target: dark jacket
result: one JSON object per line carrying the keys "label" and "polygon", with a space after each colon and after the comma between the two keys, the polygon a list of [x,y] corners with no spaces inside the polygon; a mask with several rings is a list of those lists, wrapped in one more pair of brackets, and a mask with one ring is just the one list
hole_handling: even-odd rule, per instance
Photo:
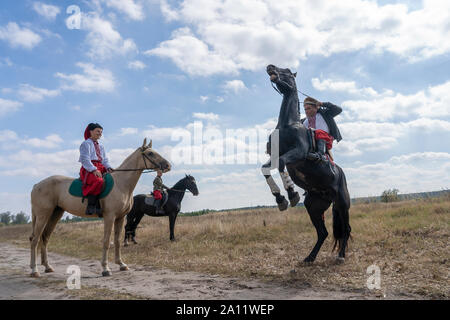
{"label": "dark jacket", "polygon": [[[332,136],[339,142],[342,138],[342,137],[336,123],[334,119],[334,117],[338,115],[342,112],[342,108],[333,104],[329,102],[324,102],[320,108],[319,107],[318,113],[320,113],[326,122],[330,132],[328,133]],[[304,118],[300,120],[302,124],[306,119],[307,118]]]}

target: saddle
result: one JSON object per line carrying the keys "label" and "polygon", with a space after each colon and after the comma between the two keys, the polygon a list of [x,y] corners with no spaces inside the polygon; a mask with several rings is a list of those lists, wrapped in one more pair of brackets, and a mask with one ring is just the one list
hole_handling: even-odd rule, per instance
{"label": "saddle", "polygon": [[[114,185],[114,181],[112,175],[108,173],[103,176],[104,180],[104,182],[101,194],[99,195],[99,199],[105,198],[111,191],[112,190]],[[84,198],[82,191],[82,184],[83,184],[82,180],[78,178],[78,179],[73,180],[69,188],[69,192],[72,196]]]}
{"label": "saddle", "polygon": [[[144,203],[147,205],[154,206],[154,202],[156,201],[153,196],[153,193],[146,195],[145,200],[144,198]],[[164,190],[160,193],[162,193],[161,206],[160,205],[161,209],[166,203],[168,199],[168,192],[165,190]]]}

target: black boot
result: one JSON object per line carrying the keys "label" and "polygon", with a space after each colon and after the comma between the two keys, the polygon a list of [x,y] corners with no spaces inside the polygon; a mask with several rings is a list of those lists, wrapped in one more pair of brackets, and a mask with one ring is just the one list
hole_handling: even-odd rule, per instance
{"label": "black boot", "polygon": [[86,210],[86,215],[91,215],[96,214],[96,210],[97,196],[93,195],[87,195],[88,203]]}
{"label": "black boot", "polygon": [[317,152],[320,158],[320,161],[327,161],[327,158],[325,154],[326,152],[326,141],[322,139],[318,139],[320,140],[317,140]]}
{"label": "black boot", "polygon": [[156,199],[154,203],[155,207],[155,213],[158,215],[162,214],[165,212],[161,209],[161,205],[162,199],[158,199],[157,201]]}

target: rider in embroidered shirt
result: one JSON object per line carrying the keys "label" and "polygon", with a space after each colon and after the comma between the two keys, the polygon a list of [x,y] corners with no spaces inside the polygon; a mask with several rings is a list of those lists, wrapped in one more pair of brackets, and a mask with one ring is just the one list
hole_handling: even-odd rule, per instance
{"label": "rider in embroidered shirt", "polygon": [[163,211],[161,208],[162,197],[162,193],[164,189],[169,189],[168,187],[163,184],[162,177],[162,172],[163,171],[159,170],[157,171],[157,175],[155,178],[153,182],[153,194],[155,201],[154,203],[156,210],[157,213],[163,213]]}
{"label": "rider in embroidered shirt", "polygon": [[[304,109],[307,117],[301,120],[303,124],[306,128],[315,128],[315,138],[317,142],[317,149],[321,160],[326,161],[325,153],[332,148],[333,140],[335,139],[339,142],[342,138],[334,118],[336,116],[342,112],[342,108],[331,103],[327,102],[323,103],[318,101],[308,96],[304,101]],[[329,152],[329,153],[331,157],[331,152]]]}
{"label": "rider in embroidered shirt", "polygon": [[90,123],[86,128],[84,134],[85,141],[80,146],[80,155],[79,162],[81,162],[82,166],[80,170],[80,178],[83,182],[82,188],[83,194],[88,200],[88,205],[86,211],[87,216],[95,214],[101,216],[102,212],[99,203],[98,197],[101,193],[104,181],[103,176],[104,173],[113,171],[113,169],[110,165],[103,146],[99,144],[98,140],[101,138],[103,129],[99,123]]}

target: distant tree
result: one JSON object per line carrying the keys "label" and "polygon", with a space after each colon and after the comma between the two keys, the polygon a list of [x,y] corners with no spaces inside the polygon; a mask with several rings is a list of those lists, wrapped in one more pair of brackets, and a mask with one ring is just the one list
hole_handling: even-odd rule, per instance
{"label": "distant tree", "polygon": [[0,222],[6,225],[10,224],[11,220],[12,216],[11,218],[11,214],[8,210],[7,212],[1,213],[0,216]]}
{"label": "distant tree", "polygon": [[383,191],[383,192],[381,196],[381,201],[384,202],[391,202],[398,201],[399,199],[398,192],[400,191],[397,189],[390,189]]}
{"label": "distant tree", "polygon": [[16,215],[12,217],[12,223],[15,224],[27,224],[29,220],[28,214],[27,216],[23,211],[20,212],[16,214]]}

